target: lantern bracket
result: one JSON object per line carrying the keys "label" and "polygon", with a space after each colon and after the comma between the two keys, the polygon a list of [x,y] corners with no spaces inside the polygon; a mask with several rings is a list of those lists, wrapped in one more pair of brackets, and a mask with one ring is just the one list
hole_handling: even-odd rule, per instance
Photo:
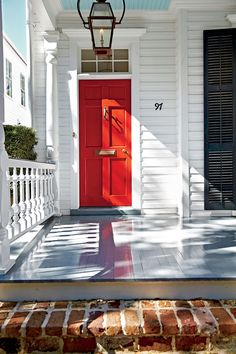
{"label": "lantern bracket", "polygon": [[117,23],[116,21],[116,24],[121,24],[122,20],[123,20],[126,9],[126,7],[125,0],[121,0],[123,1],[123,11],[120,19]]}
{"label": "lantern bracket", "polygon": [[89,23],[84,21],[84,19],[80,9],[80,0],[78,0],[77,3],[77,10],[82,21],[85,29],[89,29]]}

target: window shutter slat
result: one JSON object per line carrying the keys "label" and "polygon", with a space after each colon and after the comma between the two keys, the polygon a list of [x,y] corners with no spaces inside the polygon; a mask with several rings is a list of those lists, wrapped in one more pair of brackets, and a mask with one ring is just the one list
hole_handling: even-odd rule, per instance
{"label": "window shutter slat", "polygon": [[212,210],[235,209],[236,203],[236,198],[234,188],[235,172],[234,174],[235,158],[234,150],[235,140],[234,125],[235,120],[234,103],[235,96],[234,83],[234,38],[236,38],[236,31],[233,29],[227,30],[213,30],[204,32],[204,72],[205,124],[205,208]]}

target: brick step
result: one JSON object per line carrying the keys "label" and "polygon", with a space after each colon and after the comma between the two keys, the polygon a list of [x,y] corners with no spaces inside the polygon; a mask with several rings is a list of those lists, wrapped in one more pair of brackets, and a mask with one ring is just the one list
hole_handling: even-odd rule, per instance
{"label": "brick step", "polygon": [[1,328],[0,343],[0,353],[23,354],[36,353],[94,353],[149,352],[153,351],[157,353],[167,352],[174,353],[178,351],[213,353],[236,353],[236,300],[206,300],[179,301],[159,300],[136,300],[124,301],[114,300],[108,301],[97,300],[93,301],[34,302],[0,302],[0,324]]}

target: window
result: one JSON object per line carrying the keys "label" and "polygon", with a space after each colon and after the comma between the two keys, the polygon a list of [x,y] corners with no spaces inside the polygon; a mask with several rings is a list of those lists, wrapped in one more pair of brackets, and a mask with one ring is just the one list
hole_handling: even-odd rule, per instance
{"label": "window", "polygon": [[12,63],[10,62],[6,59],[6,94],[11,97],[12,97]]}
{"label": "window", "polygon": [[21,101],[21,105],[24,106],[25,106],[25,78],[21,73],[20,75],[20,87]]}
{"label": "window", "polygon": [[204,120],[205,128],[204,130],[205,146],[205,208],[209,210],[231,210],[236,209],[236,105],[236,29],[225,29],[223,30],[209,30],[204,32]]}
{"label": "window", "polygon": [[113,49],[110,55],[96,56],[92,50],[85,49],[81,51],[81,73],[105,73],[109,72],[112,73],[117,72],[121,73],[121,72],[125,73],[129,72],[129,54],[128,49]]}

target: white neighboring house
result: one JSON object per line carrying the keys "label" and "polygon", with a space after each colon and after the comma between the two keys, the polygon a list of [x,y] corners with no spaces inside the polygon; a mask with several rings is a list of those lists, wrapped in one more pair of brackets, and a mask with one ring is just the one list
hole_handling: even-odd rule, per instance
{"label": "white neighboring house", "polygon": [[26,126],[31,126],[31,121],[29,112],[28,108],[27,95],[27,64],[25,59],[8,37],[4,33],[3,38],[4,64],[4,75],[5,105],[4,124],[13,124],[11,125],[20,124]]}

